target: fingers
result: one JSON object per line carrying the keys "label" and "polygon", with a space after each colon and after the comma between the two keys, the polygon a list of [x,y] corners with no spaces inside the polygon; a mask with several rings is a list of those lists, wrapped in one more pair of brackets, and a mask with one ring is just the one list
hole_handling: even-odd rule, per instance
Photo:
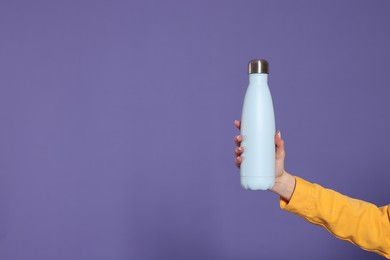
{"label": "fingers", "polygon": [[[242,141],[242,136],[240,135],[236,135],[234,138],[234,142],[235,142],[237,146],[235,149],[234,153],[236,157],[235,164],[239,169],[242,161],[241,155],[243,151],[243,148],[240,146]],[[241,123],[241,121],[236,119],[234,123],[237,128],[240,129]]]}
{"label": "fingers", "polygon": [[[237,146],[240,146],[240,144],[242,141],[242,136],[240,135],[236,135],[234,138],[234,140]],[[239,129],[240,129],[241,124],[240,120],[235,120],[234,122],[236,127]]]}
{"label": "fingers", "polygon": [[240,165],[242,161],[242,159],[239,155],[238,157],[236,157],[235,163],[238,168],[240,168]]}
{"label": "fingers", "polygon": [[235,122],[234,122],[236,127],[239,129],[240,129],[241,123],[241,121],[239,120],[235,120]]}
{"label": "fingers", "polygon": [[242,141],[242,136],[241,135],[237,135],[234,137],[234,141],[238,147],[239,145],[240,147],[240,145]]}
{"label": "fingers", "polygon": [[281,136],[281,132],[279,131],[277,131],[277,133],[275,135],[276,154],[276,159],[281,159],[285,157],[285,151],[284,142]]}
{"label": "fingers", "polygon": [[238,157],[242,154],[243,150],[243,148],[241,147],[237,147],[237,149],[236,147],[234,152],[236,156],[237,157]]}

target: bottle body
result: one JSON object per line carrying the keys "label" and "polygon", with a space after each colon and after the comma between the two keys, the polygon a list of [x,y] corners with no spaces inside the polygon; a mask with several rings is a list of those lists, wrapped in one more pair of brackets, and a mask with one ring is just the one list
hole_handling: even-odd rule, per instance
{"label": "bottle body", "polygon": [[240,177],[242,187],[249,190],[264,190],[271,189],[275,182],[275,143],[274,139],[275,131],[275,125],[274,112],[272,100],[268,85],[268,74],[262,73],[257,74],[249,74],[249,85],[245,95],[241,120],[241,130],[242,140],[241,145],[244,150],[241,156],[242,160],[240,168]]}

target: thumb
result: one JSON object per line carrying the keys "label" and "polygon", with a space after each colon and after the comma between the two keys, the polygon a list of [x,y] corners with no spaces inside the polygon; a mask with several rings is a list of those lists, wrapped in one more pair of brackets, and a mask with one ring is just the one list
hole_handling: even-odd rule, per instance
{"label": "thumb", "polygon": [[276,154],[276,159],[284,159],[285,155],[284,141],[283,140],[281,136],[281,132],[279,131],[277,131],[277,133],[275,135]]}

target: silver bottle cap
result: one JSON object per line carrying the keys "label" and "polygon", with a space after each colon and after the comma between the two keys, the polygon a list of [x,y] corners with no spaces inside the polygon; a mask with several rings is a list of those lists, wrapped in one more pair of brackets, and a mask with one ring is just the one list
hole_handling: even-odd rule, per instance
{"label": "silver bottle cap", "polygon": [[248,73],[251,74],[256,74],[263,73],[268,74],[269,68],[268,62],[266,60],[262,59],[253,59],[255,60],[251,60],[248,65]]}

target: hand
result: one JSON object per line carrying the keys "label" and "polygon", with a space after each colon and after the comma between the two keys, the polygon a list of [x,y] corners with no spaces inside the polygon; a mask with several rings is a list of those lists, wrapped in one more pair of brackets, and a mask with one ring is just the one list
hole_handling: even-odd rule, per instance
{"label": "hand", "polygon": [[[284,142],[282,138],[281,139],[281,134],[279,130],[275,135],[275,143],[276,147],[275,158],[275,176],[276,178],[281,176],[284,172],[284,163],[285,157]],[[241,135],[237,135],[234,139],[235,143],[236,143],[237,147],[235,150],[236,159],[235,163],[239,169],[242,161],[241,155],[245,148],[241,147],[242,137]],[[235,124],[238,129],[240,129],[241,121],[237,120],[236,119]]]}
{"label": "hand", "polygon": [[[284,199],[288,200],[290,199],[295,187],[295,178],[291,175],[285,171],[284,166],[285,155],[284,142],[281,136],[280,130],[279,132],[278,130],[274,137],[276,149],[275,154],[275,185],[271,190],[276,193],[283,197]],[[235,164],[239,169],[242,161],[241,155],[245,149],[241,145],[242,139],[242,135],[237,135],[234,139],[237,146],[234,152],[236,157]],[[241,123],[238,119],[235,122],[236,127],[240,130]]]}

